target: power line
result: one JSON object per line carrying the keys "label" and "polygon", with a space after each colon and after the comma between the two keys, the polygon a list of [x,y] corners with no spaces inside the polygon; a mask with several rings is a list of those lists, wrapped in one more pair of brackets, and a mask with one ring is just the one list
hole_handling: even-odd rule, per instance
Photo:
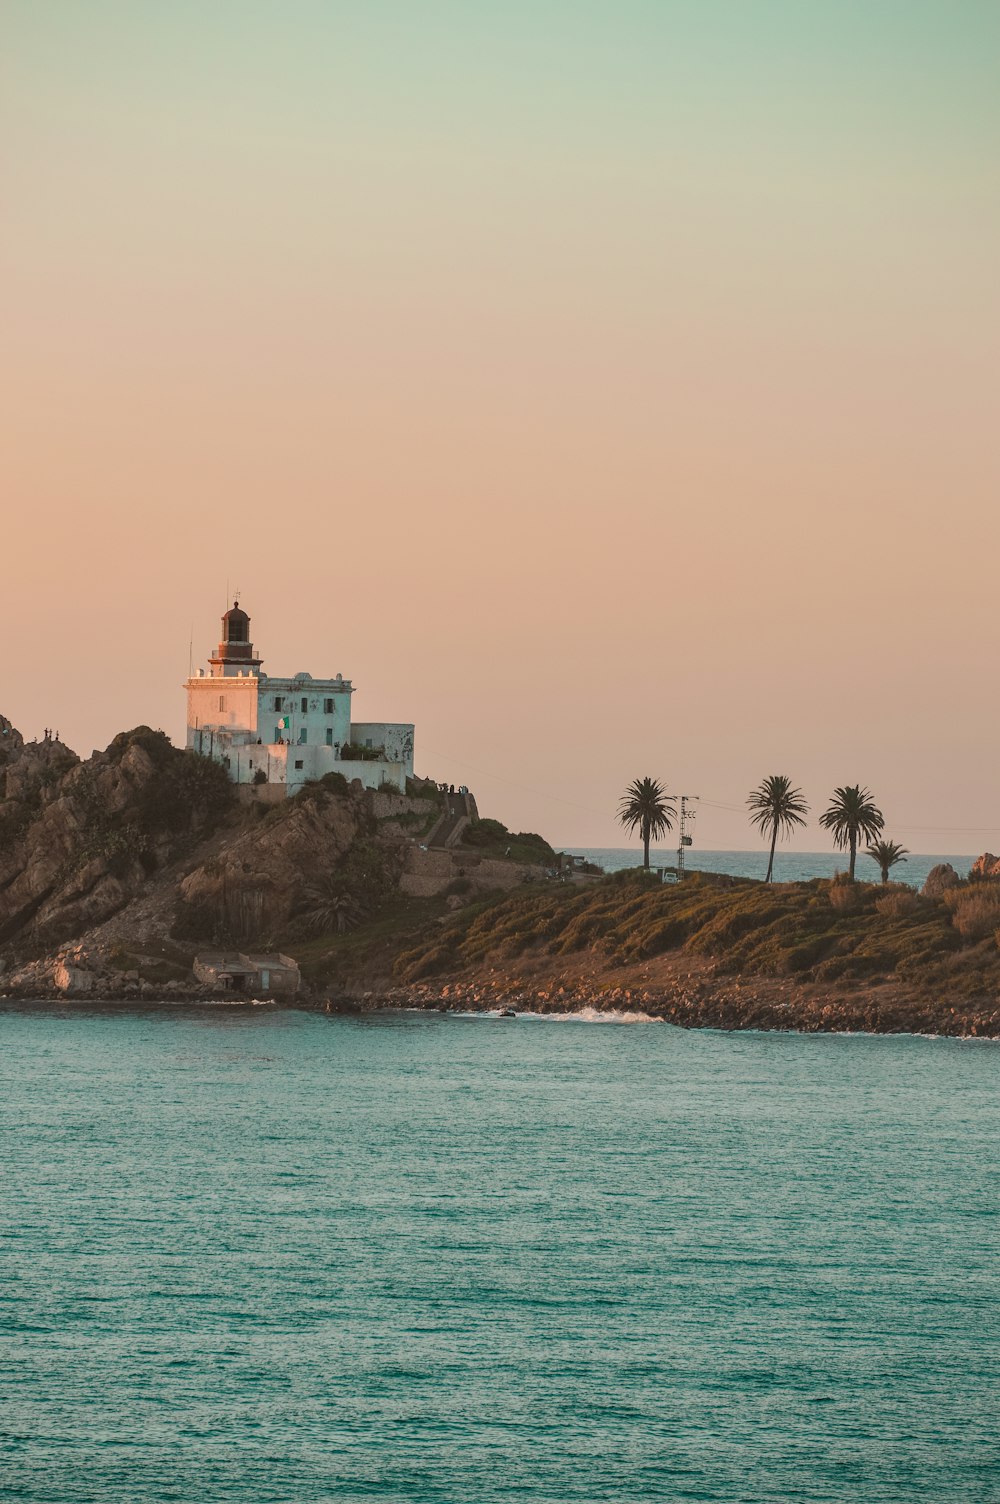
{"label": "power line", "polygon": [[[600,810],[588,805],[498,775],[468,762],[460,755],[457,759],[458,764],[470,772],[536,797],[565,805],[604,818],[608,816],[608,809]],[[1000,835],[1000,827],[937,827],[907,824],[900,821],[892,821],[893,828],[902,834],[983,835]],[[740,815],[746,815],[746,806],[701,797],[699,801],[703,807]],[[428,747],[428,756],[445,758],[445,754]],[[454,754],[447,754],[449,760],[453,760]]]}

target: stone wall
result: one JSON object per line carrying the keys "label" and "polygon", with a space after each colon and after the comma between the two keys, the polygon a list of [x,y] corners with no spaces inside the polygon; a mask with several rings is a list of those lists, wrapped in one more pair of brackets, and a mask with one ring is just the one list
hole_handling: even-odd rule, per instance
{"label": "stone wall", "polygon": [[423,850],[417,845],[407,850],[404,871],[399,882],[402,892],[415,897],[433,897],[441,893],[457,878],[468,878],[473,891],[490,891],[510,889],[532,881],[545,881],[544,869],[526,864],[487,858],[463,850]]}
{"label": "stone wall", "polygon": [[352,721],[350,731],[352,744],[374,748],[383,747],[387,761],[402,763],[408,777],[413,775],[414,738],[414,725],[407,723],[364,723]]}

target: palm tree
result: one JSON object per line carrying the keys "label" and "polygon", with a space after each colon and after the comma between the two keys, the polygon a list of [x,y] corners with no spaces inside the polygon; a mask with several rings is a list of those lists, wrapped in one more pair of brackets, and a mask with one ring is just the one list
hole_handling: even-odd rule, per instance
{"label": "palm tree", "polygon": [[657,839],[673,828],[673,823],[676,816],[676,807],[659,781],[648,777],[634,780],[621,797],[617,819],[629,831],[639,830],[643,842],[644,854],[644,869],[649,870],[649,841]]}
{"label": "palm tree", "polygon": [[890,869],[897,864],[907,860],[909,853],[907,849],[892,841],[880,840],[869,845],[866,850],[866,854],[880,866],[882,885],[888,884]]}
{"label": "palm tree", "polygon": [[750,823],[759,829],[765,840],[770,833],[770,854],[765,882],[771,882],[776,843],[779,835],[790,836],[795,826],[804,826],[808,806],[800,790],[793,787],[786,775],[771,775],[763,780],[760,786],[748,796],[747,804],[751,812]]}
{"label": "palm tree", "polygon": [[871,843],[880,835],[884,827],[884,817],[875,804],[869,790],[858,785],[839,787],[834,790],[830,806],[820,818],[820,824],[832,831],[835,845],[840,849],[850,849],[849,879],[854,882],[857,847],[860,837]]}
{"label": "palm tree", "polygon": [[342,879],[335,873],[313,881],[305,887],[298,910],[304,930],[313,934],[325,934],[335,930],[339,935],[359,923],[366,913],[364,907],[354,895],[346,890]]}

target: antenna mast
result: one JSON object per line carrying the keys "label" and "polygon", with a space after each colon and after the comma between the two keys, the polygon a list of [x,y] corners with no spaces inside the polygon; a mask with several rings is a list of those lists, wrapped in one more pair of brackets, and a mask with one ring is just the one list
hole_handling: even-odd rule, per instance
{"label": "antenna mast", "polygon": [[691,807],[699,801],[700,797],[683,794],[679,798],[679,839],[677,867],[678,882],[683,879],[685,871],[685,850],[693,845],[693,837],[686,833],[686,825],[693,824],[696,817],[697,811]]}

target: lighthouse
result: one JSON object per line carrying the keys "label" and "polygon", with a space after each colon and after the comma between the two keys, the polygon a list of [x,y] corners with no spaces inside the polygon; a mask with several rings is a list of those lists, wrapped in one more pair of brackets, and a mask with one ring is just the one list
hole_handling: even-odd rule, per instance
{"label": "lighthouse", "polygon": [[187,680],[187,745],[190,750],[223,763],[235,784],[278,785],[272,798],[292,793],[304,784],[335,770],[368,788],[392,787],[402,792],[413,773],[414,725],[354,721],[350,708],[355,686],[341,674],[317,679],[307,671],[280,678],[262,673],[263,659],[255,653],[250,633],[250,617],[236,600],[222,618],[221,640],[205,668]]}
{"label": "lighthouse", "polygon": [[210,658],[211,677],[216,678],[234,675],[249,670],[257,671],[264,660],[254,656],[253,645],[250,640],[250,617],[239,607],[239,601],[235,600],[232,607],[222,616],[222,640],[217,647],[215,655]]}

